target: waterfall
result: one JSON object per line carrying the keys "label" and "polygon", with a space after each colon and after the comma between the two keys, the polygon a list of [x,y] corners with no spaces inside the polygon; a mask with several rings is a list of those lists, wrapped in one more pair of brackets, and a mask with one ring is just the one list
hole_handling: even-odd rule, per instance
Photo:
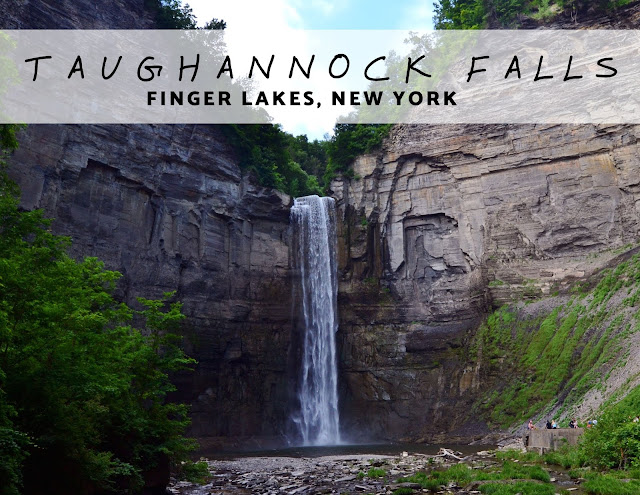
{"label": "waterfall", "polygon": [[300,310],[303,317],[302,342],[302,355],[298,391],[300,410],[294,420],[297,425],[304,445],[330,445],[340,443],[337,383],[337,363],[335,335],[338,327],[337,318],[337,287],[335,205],[334,199],[326,197],[321,198],[315,195],[295,199],[290,215],[294,231],[294,267],[299,270],[301,285],[300,295],[302,302]]}

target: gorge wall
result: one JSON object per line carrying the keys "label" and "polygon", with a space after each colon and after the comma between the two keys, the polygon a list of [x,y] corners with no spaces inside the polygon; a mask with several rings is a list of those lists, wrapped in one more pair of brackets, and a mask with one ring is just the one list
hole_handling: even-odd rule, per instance
{"label": "gorge wall", "polygon": [[[479,324],[491,309],[507,302],[532,299],[563,292],[637,249],[640,230],[640,171],[637,126],[497,125],[422,126],[396,125],[379,152],[358,158],[353,166],[355,179],[338,178],[330,185],[342,220],[338,239],[340,276],[339,304],[340,318],[339,341],[344,425],[348,430],[380,438],[432,441],[479,438],[488,431],[486,424],[474,416],[479,401],[503,382],[499,365],[484,368],[468,356],[468,345]],[[521,13],[517,21],[523,29],[637,29],[640,18],[640,2],[635,1],[608,11],[585,1],[556,14],[552,20],[539,20]],[[490,28],[506,28],[494,19],[489,19]]]}
{"label": "gorge wall", "polygon": [[[95,256],[104,261],[107,268],[124,274],[118,289],[120,298],[135,305],[135,297],[158,298],[165,292],[176,290],[187,318],[187,352],[199,361],[194,374],[176,376],[179,391],[174,398],[191,402],[193,423],[190,434],[215,441],[219,436],[227,439],[280,435],[285,427],[289,406],[289,341],[292,329],[288,231],[290,198],[276,191],[259,187],[241,172],[234,154],[218,126],[194,125],[31,125],[19,133],[20,148],[9,159],[9,173],[22,190],[22,208],[43,208],[46,216],[54,218],[53,232],[72,237],[72,254],[77,257]],[[0,0],[2,28],[146,28],[154,25],[141,0],[121,0],[114,2]]]}
{"label": "gorge wall", "polygon": [[462,126],[396,126],[379,153],[359,158],[354,165],[355,179],[333,181],[332,188],[343,222],[339,238],[340,288],[339,299],[341,320],[339,346],[342,351],[343,394],[351,429],[374,429],[391,437],[437,439],[443,432],[464,438],[480,434],[484,427],[469,414],[472,403],[486,386],[477,367],[465,365],[465,340],[491,305],[565,291],[572,283],[602,269],[614,255],[614,249],[636,245],[640,231],[640,169],[637,143],[639,126],[466,125]]}
{"label": "gorge wall", "polygon": [[28,209],[43,208],[47,216],[54,218],[53,231],[72,237],[72,256],[95,256],[104,261],[107,267],[123,273],[119,297],[132,304],[136,297],[159,298],[164,292],[176,290],[187,317],[187,352],[199,361],[195,374],[178,377],[181,399],[192,402],[193,434],[199,436],[246,436],[256,434],[277,434],[287,414],[287,353],[290,330],[291,300],[288,241],[289,196],[258,187],[242,176],[218,128],[211,126],[161,126],[35,125],[20,134],[20,148],[11,158],[10,174],[22,189],[22,206]]}

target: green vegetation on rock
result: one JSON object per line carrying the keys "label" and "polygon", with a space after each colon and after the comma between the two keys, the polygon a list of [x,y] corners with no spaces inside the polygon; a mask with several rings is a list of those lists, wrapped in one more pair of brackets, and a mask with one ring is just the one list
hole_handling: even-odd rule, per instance
{"label": "green vegetation on rock", "polygon": [[370,152],[381,146],[383,139],[388,135],[392,125],[390,124],[336,124],[334,131],[334,135],[327,145],[328,164],[324,176],[324,181],[327,185],[336,174],[340,173],[350,178],[354,178],[352,169],[350,167],[357,156]]}
{"label": "green vegetation on rock", "polygon": [[548,21],[566,10],[573,12],[594,8],[601,11],[606,11],[628,4],[632,0],[597,0],[593,1],[569,0],[440,0],[435,6],[434,26],[438,29],[483,29],[490,25],[505,28],[516,28],[525,16],[540,21]]}
{"label": "green vegetation on rock", "polygon": [[481,361],[489,373],[499,371],[510,378],[502,382],[499,387],[481,400],[477,407],[491,423],[504,427],[526,420],[552,407],[559,400],[563,400],[564,410],[577,404],[588,390],[600,386],[616,366],[623,366],[628,356],[624,344],[640,327],[636,306],[640,297],[640,257],[638,255],[614,268],[604,272],[598,284],[589,292],[564,302],[546,312],[528,313],[519,305],[504,306],[489,316],[470,342],[470,360]]}
{"label": "green vegetation on rock", "polygon": [[491,483],[485,484],[479,487],[479,491],[484,494],[491,495],[555,495],[556,491],[555,487],[551,485],[542,485],[537,483],[526,481],[520,481],[512,484],[503,484]]}
{"label": "green vegetation on rock", "polygon": [[369,469],[367,473],[367,477],[372,478],[384,478],[387,474],[385,470],[380,468],[373,467]]}
{"label": "green vegetation on rock", "polygon": [[583,492],[590,495],[637,495],[640,491],[640,482],[636,480],[623,481],[611,475],[595,473],[589,473],[585,475],[587,479],[582,485]]}
{"label": "green vegetation on rock", "polygon": [[[419,472],[409,477],[399,479],[398,482],[410,482],[419,484],[422,488],[434,491],[453,482],[463,486],[475,481],[522,480],[536,480],[546,484],[550,482],[550,476],[543,468],[537,465],[527,465],[519,464],[510,460],[504,460],[502,465],[486,469],[473,469],[464,463],[454,465],[444,470],[435,470],[428,472]],[[526,493],[540,493],[545,494],[549,492],[545,486],[538,483],[522,482],[523,486],[530,484],[539,487],[543,486],[542,491],[530,491]],[[516,485],[498,484],[484,484],[479,488],[482,492],[483,487],[499,486],[512,487]],[[495,493],[491,487],[487,493]]]}
{"label": "green vegetation on rock", "polygon": [[293,196],[302,196],[312,194],[322,195],[323,190],[329,186],[331,180],[338,174],[353,178],[352,164],[357,156],[374,150],[382,144],[382,140],[388,135],[391,125],[336,124],[333,137],[324,141],[314,140],[310,142],[306,136],[294,136],[282,130],[278,125],[262,124],[240,125],[231,124],[221,127],[238,155],[241,167],[255,174],[261,185],[275,188]]}
{"label": "green vegetation on rock", "polygon": [[0,127],[0,153],[10,152],[18,148],[18,143],[16,135],[19,130],[24,127],[24,125],[16,124],[2,124]]}
{"label": "green vegetation on rock", "polygon": [[[304,158],[306,167],[318,167],[317,162],[323,159],[322,148],[317,141],[310,144],[301,137],[297,138],[283,131],[278,125],[260,124],[240,125],[230,124],[223,126],[223,130],[237,154],[241,168],[250,171],[255,174],[261,185],[278,189],[292,196],[303,196],[313,194],[323,195],[316,177],[307,173],[298,162],[294,161],[293,157]],[[313,149],[310,154],[309,148]]]}
{"label": "green vegetation on rock", "polygon": [[[600,452],[614,446],[608,442],[608,436],[613,432],[608,429],[600,429],[600,421],[598,426],[586,431],[585,436],[586,442],[582,442],[577,446],[564,448],[541,455],[534,452],[509,451],[497,452],[495,457],[504,459],[508,458],[517,461],[545,465],[558,466],[565,469],[569,469],[568,474],[573,479],[582,479],[581,488],[584,493],[595,495],[628,495],[640,493],[640,470],[636,467],[629,468],[605,467],[599,463],[603,460]],[[621,425],[630,424],[628,420],[616,424]],[[588,448],[585,443],[591,444]],[[597,445],[596,449],[592,448]]]}

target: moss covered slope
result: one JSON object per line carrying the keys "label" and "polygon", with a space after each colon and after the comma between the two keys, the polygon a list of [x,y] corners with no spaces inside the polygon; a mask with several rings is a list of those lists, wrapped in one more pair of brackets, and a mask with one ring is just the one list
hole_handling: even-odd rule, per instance
{"label": "moss covered slope", "polygon": [[490,315],[469,342],[469,360],[479,366],[480,372],[488,381],[495,381],[492,390],[477,401],[474,412],[496,427],[507,427],[520,424],[531,418],[542,420],[553,417],[560,421],[561,427],[575,416],[587,420],[608,404],[618,400],[640,385],[640,359],[636,356],[640,335],[640,255],[636,254],[614,267],[604,271],[592,288],[584,287],[588,284],[576,285],[569,293],[534,302],[519,302],[504,306]]}

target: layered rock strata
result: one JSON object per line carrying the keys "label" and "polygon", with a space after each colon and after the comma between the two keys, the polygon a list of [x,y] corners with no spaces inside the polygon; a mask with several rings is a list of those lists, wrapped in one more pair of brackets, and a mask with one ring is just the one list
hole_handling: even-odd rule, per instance
{"label": "layered rock strata", "polygon": [[[288,234],[289,196],[256,186],[241,170],[219,127],[211,126],[178,125],[32,125],[19,134],[20,148],[11,158],[9,173],[21,187],[23,208],[43,208],[47,216],[54,218],[53,232],[72,237],[72,254],[77,257],[95,256],[104,261],[107,267],[124,274],[118,289],[123,300],[134,304],[136,297],[156,298],[175,290],[187,316],[187,352],[199,361],[195,373],[176,377],[180,392],[174,397],[192,403],[192,434],[203,439],[223,437],[231,441],[238,437],[279,435],[286,428],[289,407],[291,310]],[[118,0],[113,2],[71,1],[0,0],[1,24],[6,29],[152,29],[153,20],[143,0]]]}
{"label": "layered rock strata", "polygon": [[21,187],[23,208],[43,208],[47,216],[54,218],[53,231],[71,237],[73,256],[95,256],[124,275],[119,288],[121,298],[133,304],[136,297],[161,297],[164,292],[176,290],[188,319],[188,353],[199,361],[195,375],[179,378],[182,398],[193,402],[193,434],[200,436],[241,436],[278,433],[287,413],[287,363],[291,318],[288,234],[289,196],[256,186],[241,173],[218,128],[211,126],[179,125],[173,126],[105,126],[30,126],[20,137],[21,148],[11,157],[10,173]]}
{"label": "layered rock strata", "polygon": [[438,433],[461,434],[480,432],[468,410],[476,391],[483,387],[476,369],[464,367],[464,339],[490,307],[516,299],[537,297],[567,289],[572,283],[601,269],[617,252],[636,244],[640,233],[640,169],[637,146],[638,126],[467,125],[463,126],[398,126],[393,130],[380,153],[359,158],[353,167],[357,179],[333,181],[332,188],[343,221],[339,240],[342,371],[345,381],[343,400],[354,429],[372,430],[389,437],[432,438]]}

